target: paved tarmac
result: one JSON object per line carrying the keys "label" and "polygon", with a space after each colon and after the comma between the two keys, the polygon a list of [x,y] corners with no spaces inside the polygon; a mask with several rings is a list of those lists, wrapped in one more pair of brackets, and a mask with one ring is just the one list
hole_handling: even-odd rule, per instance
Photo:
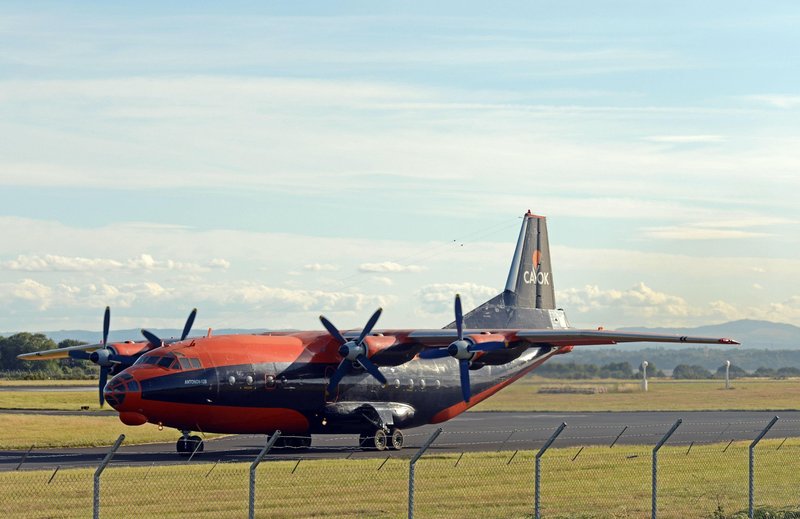
{"label": "paved tarmac", "polygon": [[[267,459],[371,457],[410,457],[425,441],[436,428],[442,426],[443,432],[429,450],[429,454],[506,450],[535,450],[540,448],[562,422],[568,424],[553,447],[574,447],[594,445],[631,444],[644,445],[643,452],[648,452],[679,418],[682,422],[668,444],[724,442],[732,440],[753,440],[777,413],[780,419],[766,438],[800,437],[800,411],[771,412],[767,411],[698,411],[692,412],[599,412],[565,413],[499,412],[469,412],[438,426],[427,426],[405,431],[406,447],[401,451],[362,451],[356,447],[357,437],[352,435],[336,436],[314,435],[312,449],[272,451]],[[124,446],[114,456],[113,465],[141,465],[252,461],[264,445],[267,437],[259,435],[233,435],[205,441],[205,452],[198,453],[189,460],[176,455],[174,440],[168,443]],[[20,469],[97,466],[109,448],[34,449],[29,452],[12,450],[0,451],[0,470],[15,470],[25,457]],[[177,440],[179,434],[176,430],[173,437]],[[53,412],[70,414],[75,412]]]}

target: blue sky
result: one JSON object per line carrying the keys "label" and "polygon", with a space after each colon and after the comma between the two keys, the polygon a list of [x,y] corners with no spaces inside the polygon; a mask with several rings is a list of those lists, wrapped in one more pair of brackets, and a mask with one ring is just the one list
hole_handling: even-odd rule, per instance
{"label": "blue sky", "polygon": [[576,326],[693,325],[749,317],[800,324],[800,215],[796,201],[800,180],[800,8],[793,2],[752,3],[530,2],[423,2],[187,3],[2,3],[0,15],[0,331],[99,327],[103,306],[112,305],[113,327],[179,326],[190,308],[199,306],[198,327],[317,327],[322,312],[344,327],[359,327],[376,305],[385,305],[383,326],[436,327],[449,321],[455,291],[475,305],[502,289],[522,213],[529,209],[549,217],[557,298]]}

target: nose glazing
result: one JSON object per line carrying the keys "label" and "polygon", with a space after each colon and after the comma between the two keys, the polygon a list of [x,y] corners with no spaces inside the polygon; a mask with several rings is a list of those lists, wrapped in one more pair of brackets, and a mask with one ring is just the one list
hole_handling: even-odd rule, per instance
{"label": "nose glazing", "polygon": [[140,389],[138,382],[129,374],[125,373],[121,373],[110,380],[106,385],[104,389],[104,398],[111,406],[117,409],[123,404],[127,393],[132,392],[138,392]]}

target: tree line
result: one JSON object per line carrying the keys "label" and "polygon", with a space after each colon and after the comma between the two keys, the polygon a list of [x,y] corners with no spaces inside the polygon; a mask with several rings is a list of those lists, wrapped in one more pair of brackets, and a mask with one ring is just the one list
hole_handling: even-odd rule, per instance
{"label": "tree line", "polygon": [[99,377],[99,368],[90,362],[78,361],[72,359],[33,361],[18,360],[17,355],[37,351],[68,347],[86,343],[70,339],[67,339],[57,343],[40,333],[30,333],[24,332],[5,337],[0,337],[0,378],[27,379],[41,380],[46,379],[91,379]]}

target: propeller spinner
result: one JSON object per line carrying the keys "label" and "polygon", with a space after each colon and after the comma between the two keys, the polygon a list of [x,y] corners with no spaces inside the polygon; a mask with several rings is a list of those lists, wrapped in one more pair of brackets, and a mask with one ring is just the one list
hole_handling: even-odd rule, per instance
{"label": "propeller spinner", "polygon": [[354,362],[359,365],[382,384],[386,384],[387,380],[377,367],[367,356],[367,346],[364,340],[370,333],[381,315],[382,309],[378,308],[371,317],[356,340],[346,340],[336,327],[324,316],[320,316],[320,320],[326,329],[337,341],[340,345],[338,352],[342,359],[330,380],[327,390],[328,394],[333,394],[342,378],[351,371]]}
{"label": "propeller spinner", "polygon": [[456,294],[455,299],[455,322],[457,330],[457,340],[453,342],[446,348],[440,348],[427,350],[420,353],[420,357],[426,359],[442,358],[450,356],[458,360],[459,364],[460,379],[463,401],[469,403],[471,396],[471,391],[469,375],[469,368],[472,360],[477,352],[497,351],[506,347],[505,342],[496,341],[477,343],[463,335],[463,315],[460,295]]}

